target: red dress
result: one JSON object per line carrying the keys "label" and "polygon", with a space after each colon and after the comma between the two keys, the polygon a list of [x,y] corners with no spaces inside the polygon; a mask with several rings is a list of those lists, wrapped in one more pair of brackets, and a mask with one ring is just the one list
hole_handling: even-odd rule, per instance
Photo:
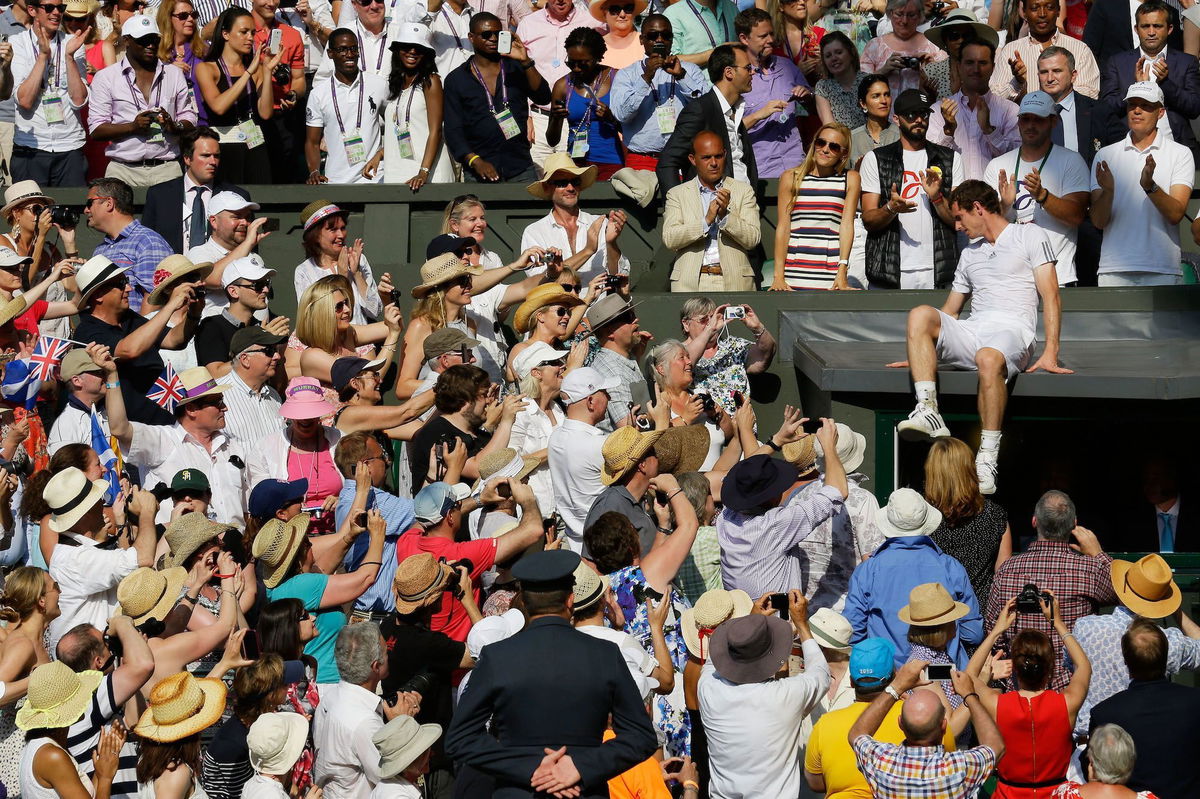
{"label": "red dress", "polygon": [[1016,692],[1003,693],[997,700],[997,724],[1005,742],[1006,752],[997,765],[998,784],[993,796],[997,799],[1050,799],[1056,787],[1065,781],[1067,769],[1074,749],[1071,725],[1064,696],[1057,691],[1047,690],[1036,696],[1027,699]]}

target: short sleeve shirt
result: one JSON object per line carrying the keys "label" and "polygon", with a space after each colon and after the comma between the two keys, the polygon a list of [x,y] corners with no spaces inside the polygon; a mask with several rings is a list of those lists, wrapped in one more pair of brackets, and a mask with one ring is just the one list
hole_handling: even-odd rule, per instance
{"label": "short sleeve shirt", "polygon": [[1045,232],[1039,226],[1008,224],[992,244],[981,238],[970,243],[962,252],[952,285],[953,291],[972,295],[971,319],[1018,322],[1028,331],[1036,330],[1038,301],[1034,270],[1045,263],[1053,263],[1057,256]]}
{"label": "short sleeve shirt", "polygon": [[334,652],[337,635],[346,622],[346,616],[339,607],[321,611],[321,601],[330,577],[324,574],[305,573],[293,576],[275,588],[266,590],[269,601],[287,598],[301,599],[307,611],[315,613],[317,636],[305,646],[304,652],[315,659],[318,665],[317,683],[337,683],[339,678]]}
{"label": "short sleeve shirt", "polygon": [[859,768],[878,799],[966,799],[973,796],[995,768],[997,757],[991,747],[981,746],[956,752],[946,752],[943,747],[914,747],[882,742],[861,734],[852,744]]}
{"label": "short sleeve shirt", "polygon": [[[387,82],[384,77],[361,73],[349,87],[333,76],[315,81],[309,93],[306,112],[306,127],[323,129],[328,154],[324,173],[331,184],[376,183],[382,180],[382,170],[378,170],[375,178],[369,179],[362,176],[363,165],[382,148],[382,113],[387,97]],[[365,157],[354,164],[350,163],[348,145],[361,150]]]}
{"label": "short sleeve shirt", "polygon": [[[443,538],[424,535],[419,528],[406,533],[397,541],[396,552],[398,564],[412,555],[426,552],[450,562],[466,559],[472,562],[471,578],[476,602],[482,603],[480,577],[496,563],[497,539],[490,538],[464,542],[456,542]],[[471,627],[471,621],[461,601],[445,593],[439,610],[433,614],[430,623],[430,630],[443,633],[456,641],[464,642]]]}

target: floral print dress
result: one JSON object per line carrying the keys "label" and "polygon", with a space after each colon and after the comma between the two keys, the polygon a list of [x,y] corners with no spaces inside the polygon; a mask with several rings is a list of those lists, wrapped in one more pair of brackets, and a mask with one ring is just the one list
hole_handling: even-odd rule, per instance
{"label": "floral print dress", "polygon": [[731,336],[722,336],[718,343],[716,353],[711,357],[703,357],[694,363],[692,393],[701,390],[706,391],[722,408],[726,413],[732,414],[737,411],[733,399],[733,392],[739,392],[748,397],[750,388],[745,364],[748,351],[754,346],[753,342],[743,338]]}

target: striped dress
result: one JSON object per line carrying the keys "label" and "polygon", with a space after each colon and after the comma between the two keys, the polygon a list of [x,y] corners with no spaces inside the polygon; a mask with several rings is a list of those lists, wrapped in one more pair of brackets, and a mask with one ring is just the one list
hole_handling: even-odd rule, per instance
{"label": "striped dress", "polygon": [[785,282],[793,289],[829,289],[837,275],[840,247],[839,234],[846,193],[846,173],[823,178],[810,173],[803,180],[796,194],[790,217],[790,230],[784,272]]}

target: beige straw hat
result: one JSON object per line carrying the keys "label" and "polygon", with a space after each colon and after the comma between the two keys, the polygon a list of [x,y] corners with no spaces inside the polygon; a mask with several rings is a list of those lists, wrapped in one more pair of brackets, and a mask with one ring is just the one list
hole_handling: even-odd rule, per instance
{"label": "beige straw hat", "polygon": [[188,559],[205,544],[226,532],[235,529],[231,525],[221,524],[208,519],[203,513],[189,512],[172,521],[167,527],[164,536],[169,546],[169,553],[163,561],[164,568],[182,567]]}
{"label": "beige straw hat", "polygon": [[495,478],[508,478],[519,483],[540,465],[536,457],[519,455],[515,449],[509,447],[492,452],[477,461],[477,467],[479,474],[479,478],[473,487],[472,492],[477,491],[489,481]]}
{"label": "beige straw hat", "polygon": [[464,275],[479,275],[484,271],[482,267],[474,267],[453,253],[444,253],[425,262],[420,269],[420,275],[422,283],[414,287],[411,291],[413,297],[420,299],[443,284],[454,280]]}
{"label": "beige straw hat", "polygon": [[784,445],[781,454],[785,460],[797,467],[799,475],[804,475],[814,469],[816,464],[816,451],[814,445],[816,439],[815,435],[806,435],[798,441],[794,441]]}
{"label": "beige straw hat", "polygon": [[98,503],[102,500],[109,487],[107,481],[102,479],[90,481],[82,471],[74,467],[67,467],[51,477],[43,490],[43,498],[53,514],[48,525],[52,531],[59,533],[67,531]]}
{"label": "beige straw hat", "polygon": [[176,404],[177,407],[204,397],[222,394],[232,386],[218,384],[206,366],[199,366],[182,371],[177,375],[182,387],[181,391],[182,397]]}
{"label": "beige straw hat", "polygon": [[707,459],[711,441],[708,429],[703,425],[679,425],[666,429],[653,446],[659,462],[659,473],[679,474],[698,471]]}
{"label": "beige straw hat", "polygon": [[0,327],[24,313],[27,307],[27,300],[22,296],[18,296],[0,306]]}
{"label": "beige straw hat", "polygon": [[273,517],[260,528],[252,544],[252,555],[263,563],[263,577],[265,585],[269,588],[276,588],[287,574],[306,537],[311,516],[306,513],[301,513],[286,522]]}
{"label": "beige straw hat", "polygon": [[602,446],[602,453],[604,464],[601,475],[601,480],[604,485],[611,485],[617,482],[645,456],[662,435],[661,431],[641,432],[631,426],[624,426],[608,435]]}
{"label": "beige straw hat", "polygon": [[209,678],[197,679],[190,672],[182,671],[160,681],[150,692],[148,709],[144,712],[134,730],[139,735],[150,740],[164,743],[177,741],[199,733],[219,720],[226,706],[226,686],[221,680]]}
{"label": "beige straw hat", "polygon": [[902,622],[913,626],[934,627],[959,619],[969,613],[969,607],[964,603],[955,601],[944,586],[938,582],[919,584],[911,590],[909,604],[898,610],[898,616]]}
{"label": "beige straw hat", "polygon": [[576,612],[588,609],[600,602],[611,583],[608,577],[600,575],[589,563],[581,561],[574,571],[574,603],[573,607]]}
{"label": "beige straw hat", "polygon": [[724,589],[711,589],[700,596],[694,607],[684,609],[680,615],[680,627],[687,650],[693,656],[704,661],[708,656],[708,647],[705,641],[718,626],[725,621],[749,615],[753,607],[753,601],[747,593],[739,589],[728,591]]}
{"label": "beige straw hat", "polygon": [[527,297],[518,307],[515,313],[513,323],[514,329],[519,333],[524,333],[528,331],[535,313],[539,310],[548,306],[561,305],[571,308],[583,305],[584,301],[575,294],[563,290],[559,283],[547,283],[538,286],[528,293]]}
{"label": "beige straw hat", "polygon": [[405,558],[398,566],[393,582],[396,612],[402,614],[409,614],[431,603],[442,591],[453,571],[447,563],[435,559],[431,553],[423,552]]}
{"label": "beige straw hat", "polygon": [[556,152],[547,157],[542,166],[544,171],[542,179],[526,186],[528,193],[537,199],[546,200],[550,198],[552,190],[548,183],[564,174],[581,178],[580,193],[595,183],[599,169],[594,164],[582,167],[576,165],[570,154],[563,152]]}
{"label": "beige straw hat", "polygon": [[117,588],[117,597],[123,613],[131,618],[136,626],[152,618],[160,621],[169,613],[179,599],[180,591],[187,579],[188,573],[186,569],[179,567],[171,568],[160,571],[147,567],[140,567],[122,579]]}
{"label": "beige straw hat", "polygon": [[51,661],[35,668],[29,678],[25,703],[16,714],[16,726],[21,730],[62,728],[70,726],[83,717],[99,684],[104,677],[102,672],[90,670],[78,673],[60,661]]}
{"label": "beige straw hat", "polygon": [[166,303],[172,290],[183,280],[194,282],[207,278],[212,271],[214,265],[212,261],[194,263],[184,255],[172,254],[159,263],[153,275],[154,288],[146,298],[146,302],[152,305],[162,305]]}

